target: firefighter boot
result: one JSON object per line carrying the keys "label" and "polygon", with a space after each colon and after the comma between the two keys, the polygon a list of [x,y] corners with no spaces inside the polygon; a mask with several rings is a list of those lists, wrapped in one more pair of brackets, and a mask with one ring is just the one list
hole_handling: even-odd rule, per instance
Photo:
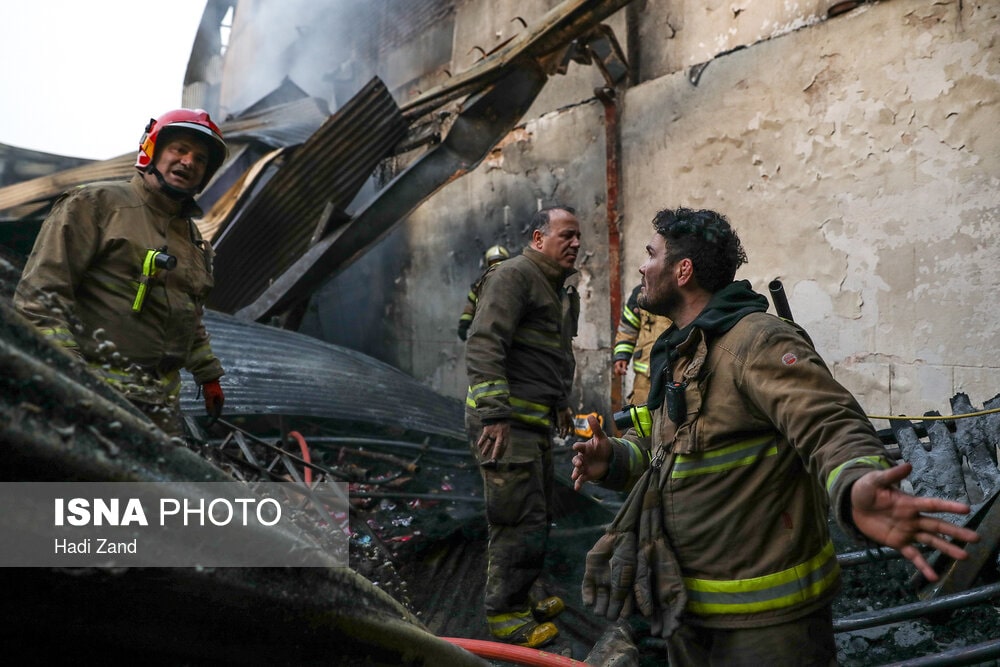
{"label": "firefighter boot", "polygon": [[541,623],[552,619],[559,615],[565,608],[563,600],[555,595],[532,603],[532,613],[535,620]]}
{"label": "firefighter boot", "polygon": [[552,622],[538,623],[532,617],[532,611],[517,612],[486,616],[492,636],[504,642],[532,648],[538,648],[550,642],[558,636],[558,629]]}

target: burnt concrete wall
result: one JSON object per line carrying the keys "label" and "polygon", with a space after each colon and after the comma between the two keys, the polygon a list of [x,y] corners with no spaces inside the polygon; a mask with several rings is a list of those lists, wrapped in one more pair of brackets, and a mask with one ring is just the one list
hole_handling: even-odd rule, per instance
{"label": "burnt concrete wall", "polygon": [[[751,261],[739,274],[761,291],[773,277],[783,279],[795,316],[807,328],[837,377],[856,393],[869,414],[913,414],[946,407],[949,396],[964,390],[976,404],[1000,391],[997,333],[1000,322],[991,292],[1000,280],[995,240],[1000,218],[999,65],[995,35],[1000,2],[885,0],[829,17],[834,1],[638,0],[609,20],[639,74],[638,84],[622,93],[623,292],[635,285],[655,211],[681,205],[716,209],[728,215],[743,238]],[[445,394],[465,396],[464,349],[454,332],[468,286],[481,271],[481,252],[498,241],[518,250],[527,242],[523,224],[537,205],[561,201],[580,208],[586,253],[580,263],[584,312],[578,349],[577,408],[606,412],[609,403],[611,323],[607,249],[603,110],[592,90],[604,82],[595,68],[574,64],[550,81],[523,122],[478,169],[443,188],[406,219],[363,259],[327,284],[314,300],[302,330],[391,362]],[[454,0],[446,17],[454,27],[448,73],[462,72],[479,56],[523,27],[557,4],[552,0]],[[406,63],[442,53],[417,40],[369,52],[351,66],[387,77],[385,62]],[[429,63],[425,76],[393,75],[399,96],[440,82],[447,72]],[[302,56],[287,45],[269,50],[302,67]],[[323,11],[312,11],[313,31],[322,33]],[[270,38],[243,26],[244,40]]]}

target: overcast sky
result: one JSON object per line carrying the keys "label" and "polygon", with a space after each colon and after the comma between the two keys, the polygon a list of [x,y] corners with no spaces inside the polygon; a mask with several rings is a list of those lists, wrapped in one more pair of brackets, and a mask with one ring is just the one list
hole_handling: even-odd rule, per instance
{"label": "overcast sky", "polygon": [[138,149],[139,140],[147,120],[181,104],[184,75],[206,0],[4,0],[0,9],[0,143],[43,152],[105,160]]}

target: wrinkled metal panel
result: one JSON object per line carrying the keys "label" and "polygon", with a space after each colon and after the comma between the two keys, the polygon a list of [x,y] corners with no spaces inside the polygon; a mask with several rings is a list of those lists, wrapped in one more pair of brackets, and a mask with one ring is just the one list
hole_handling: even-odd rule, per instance
{"label": "wrinkled metal panel", "polygon": [[309,138],[329,117],[328,107],[323,100],[309,97],[274,106],[266,110],[245,114],[224,123],[220,128],[223,132],[227,142],[243,142],[256,141],[275,148],[304,144]]}
{"label": "wrinkled metal panel", "polygon": [[324,280],[342,270],[384,236],[419,204],[441,188],[475,168],[502,137],[508,133],[529,107],[545,83],[546,75],[531,61],[524,61],[505,69],[505,76],[484,91],[466,101],[466,107],[455,120],[444,140],[419,158],[376,195],[353,219],[334,234],[327,235],[312,246],[284,272],[268,274],[273,280],[259,297],[238,311],[236,316],[248,320],[258,320],[280,313],[307,296]]}
{"label": "wrinkled metal panel", "polygon": [[216,243],[215,286],[210,298],[211,307],[229,313],[251,302],[266,289],[273,277],[281,274],[305,253],[325,207],[330,203],[342,211],[347,206],[378,164],[405,135],[407,124],[384,84],[376,78],[339,110],[296,151],[245,209],[239,212]]}
{"label": "wrinkled metal panel", "polygon": [[[212,337],[212,347],[227,372],[221,381],[225,394],[225,414],[230,418],[243,415],[275,415],[302,416],[372,425],[464,440],[464,407],[458,399],[440,395],[397,369],[356,351],[323,342],[296,332],[240,320],[222,313],[207,311],[204,324]],[[189,376],[184,372],[185,381],[181,402],[183,412],[196,416],[204,416],[204,406]]]}

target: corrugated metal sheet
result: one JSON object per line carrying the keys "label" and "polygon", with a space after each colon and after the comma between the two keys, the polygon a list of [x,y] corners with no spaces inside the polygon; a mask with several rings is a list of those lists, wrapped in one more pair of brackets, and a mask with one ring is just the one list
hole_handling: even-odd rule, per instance
{"label": "corrugated metal sheet", "polygon": [[[212,337],[212,346],[227,372],[221,383],[226,397],[225,412],[228,420],[236,416],[265,415],[301,416],[345,422],[366,423],[379,428],[403,429],[415,433],[437,435],[464,441],[464,406],[458,399],[440,395],[395,368],[356,351],[323,342],[296,332],[237,319],[219,312],[207,311],[204,324]],[[203,400],[196,398],[197,389],[187,373],[183,373],[185,385],[181,395],[182,411],[197,416],[205,415]]]}
{"label": "corrugated metal sheet", "polygon": [[253,112],[225,122],[221,127],[228,142],[241,142],[256,141],[274,148],[300,145],[306,142],[330,117],[328,105],[323,100],[310,97],[281,104],[262,111]]}
{"label": "corrugated metal sheet", "polygon": [[216,243],[215,277],[216,285],[211,295],[211,307],[229,313],[252,301],[266,288],[273,277],[281,274],[307,250],[321,215],[328,202],[343,211],[381,160],[388,155],[405,134],[407,127],[397,106],[382,82],[376,78],[339,110],[307,141],[294,154],[244,209],[240,210]]}
{"label": "corrugated metal sheet", "polygon": [[414,208],[441,188],[475,168],[503,136],[507,134],[527,110],[546,81],[545,73],[530,60],[506,67],[504,76],[483,92],[466,101],[466,107],[455,119],[443,141],[419,157],[375,195],[357,215],[335,232],[319,239],[285,271],[267,273],[268,283],[261,295],[235,313],[242,319],[258,320],[287,311],[304,300],[324,280],[342,270],[403,220]]}

